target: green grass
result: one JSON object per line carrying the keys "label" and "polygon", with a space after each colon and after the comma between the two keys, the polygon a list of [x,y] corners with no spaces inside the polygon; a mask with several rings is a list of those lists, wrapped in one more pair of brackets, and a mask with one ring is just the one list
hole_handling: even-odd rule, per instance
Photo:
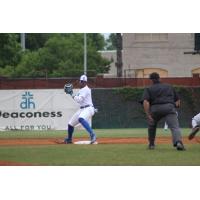
{"label": "green grass", "polygon": [[[29,146],[25,145],[15,146],[0,146],[0,160],[28,163],[35,165],[66,166],[189,166],[200,165],[200,158],[199,154],[200,150],[200,144],[186,144],[187,151],[182,152],[178,151],[169,144],[157,145],[156,150],[148,150],[147,145],[141,144],[99,144],[97,145],[35,145]],[[102,129],[100,130],[96,130],[98,137],[146,137],[146,129]],[[51,131],[49,132],[0,132],[0,138],[30,138],[61,137],[65,136],[65,131]],[[159,136],[172,137],[168,130],[167,134],[161,128],[157,131]],[[87,137],[87,134],[83,131],[79,131],[74,135],[78,137],[82,136]],[[188,135],[189,129],[183,129],[183,135]]]}

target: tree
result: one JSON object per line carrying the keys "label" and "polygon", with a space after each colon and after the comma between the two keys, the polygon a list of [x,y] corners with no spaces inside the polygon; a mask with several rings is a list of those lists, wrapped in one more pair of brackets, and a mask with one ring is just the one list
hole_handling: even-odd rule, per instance
{"label": "tree", "polygon": [[[29,76],[34,77],[38,76],[49,77],[55,77],[78,76],[83,73],[83,54],[84,50],[83,41],[83,34],[79,33],[72,33],[70,34],[55,34],[48,39],[45,43],[44,46],[34,51],[26,50],[23,56],[21,61],[18,65],[15,71],[16,76]],[[88,36],[87,54],[88,60],[88,75],[93,76],[97,73],[104,73],[108,72],[109,68],[110,61],[106,59],[102,58],[101,54],[96,50],[103,48],[104,44],[103,45],[104,38],[102,39],[103,36],[99,34],[94,35],[90,34]],[[3,72],[10,73],[10,68]]]}
{"label": "tree", "polygon": [[117,48],[117,34],[116,33],[112,33],[108,36],[110,37],[106,40],[106,50],[116,50]]}
{"label": "tree", "polygon": [[54,35],[55,34],[47,33],[26,33],[25,38],[25,42],[26,46],[25,44],[26,49],[33,50],[38,50],[40,48],[44,47],[45,44],[48,39]]}
{"label": "tree", "polygon": [[117,70],[117,75],[118,77],[122,77],[122,69],[123,65],[122,60],[122,37],[121,33],[116,33],[116,38],[117,54],[117,60],[116,64]]}
{"label": "tree", "polygon": [[19,34],[9,33],[1,33],[0,36],[0,67],[3,68],[8,65],[15,66],[18,64],[21,58],[21,54],[22,54],[20,43],[16,40],[19,40]]}
{"label": "tree", "polygon": [[122,34],[120,33],[112,33],[108,36],[110,37],[106,40],[107,43],[106,50],[116,50],[117,60],[117,62],[115,64],[117,68],[117,77],[122,77],[122,69],[123,65],[122,60]]}
{"label": "tree", "polygon": [[88,44],[92,46],[97,50],[103,50],[105,45],[106,45],[106,43],[103,35],[102,35],[98,33],[89,33],[88,35],[87,33],[87,38]]}

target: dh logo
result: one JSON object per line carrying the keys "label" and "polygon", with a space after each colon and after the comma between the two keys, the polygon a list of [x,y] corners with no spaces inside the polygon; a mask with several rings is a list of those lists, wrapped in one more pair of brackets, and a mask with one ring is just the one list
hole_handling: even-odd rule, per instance
{"label": "dh logo", "polygon": [[29,92],[24,92],[26,93],[22,94],[22,102],[20,103],[20,107],[23,109],[32,109],[30,108],[35,109],[35,103],[33,101],[33,94],[32,94]]}

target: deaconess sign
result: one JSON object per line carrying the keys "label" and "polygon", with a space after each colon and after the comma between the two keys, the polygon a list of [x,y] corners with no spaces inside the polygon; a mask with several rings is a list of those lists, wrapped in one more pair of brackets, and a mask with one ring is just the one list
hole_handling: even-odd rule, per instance
{"label": "deaconess sign", "polygon": [[[20,108],[24,111],[20,112],[14,112],[8,113],[10,112],[4,112],[0,111],[0,117],[5,118],[33,118],[50,117],[62,117],[62,111],[42,111],[44,112],[39,111],[35,112],[36,105],[34,101],[34,97],[32,93],[27,91],[23,94],[22,95],[22,100],[20,104]],[[29,111],[31,109],[35,111]]]}
{"label": "deaconess sign", "polygon": [[8,90],[0,90],[0,129],[3,130],[52,130],[50,129],[59,130],[65,130],[67,126],[67,122],[73,114],[78,109],[78,105],[74,102],[70,96],[65,94],[63,90],[59,89],[54,90]]}

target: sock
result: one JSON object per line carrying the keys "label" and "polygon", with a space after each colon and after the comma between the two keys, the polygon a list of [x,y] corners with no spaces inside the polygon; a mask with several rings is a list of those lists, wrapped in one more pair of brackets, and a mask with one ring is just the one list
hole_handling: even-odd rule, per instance
{"label": "sock", "polygon": [[87,131],[90,135],[91,138],[94,134],[95,135],[92,129],[89,124],[85,119],[81,118],[79,118],[79,121],[82,125]]}
{"label": "sock", "polygon": [[155,145],[155,141],[156,131],[154,128],[155,127],[149,127],[148,130],[148,136],[149,144],[151,145]]}
{"label": "sock", "polygon": [[71,140],[72,140],[72,136],[74,131],[74,127],[68,124],[68,139]]}

